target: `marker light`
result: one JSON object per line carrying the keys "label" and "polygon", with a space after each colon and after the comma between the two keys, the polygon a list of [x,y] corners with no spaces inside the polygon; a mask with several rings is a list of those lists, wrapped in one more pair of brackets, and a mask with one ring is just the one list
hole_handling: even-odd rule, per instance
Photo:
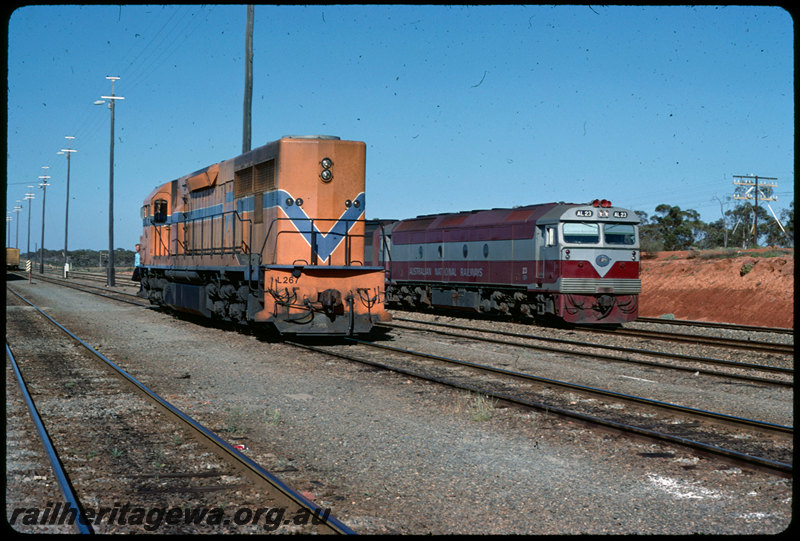
{"label": "marker light", "polygon": [[609,201],[604,199],[600,200],[596,199],[592,201],[592,206],[597,207],[608,208],[612,206],[612,203]]}

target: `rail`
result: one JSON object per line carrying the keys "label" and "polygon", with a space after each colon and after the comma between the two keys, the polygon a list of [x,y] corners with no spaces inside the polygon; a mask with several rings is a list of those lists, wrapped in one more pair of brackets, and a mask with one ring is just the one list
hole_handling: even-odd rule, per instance
{"label": "rail", "polygon": [[85,511],[65,470],[37,408],[25,382],[22,372],[8,343],[6,343],[6,353],[14,371],[21,392],[48,458],[59,486],[69,509],[75,509],[77,513],[76,527],[81,534],[93,534],[94,532],[90,522],[86,519]]}
{"label": "rail", "polygon": [[[296,505],[310,516],[318,517],[322,533],[347,534],[355,534],[353,530],[337,519],[331,516],[317,504],[279,478],[239,451],[215,433],[164,399],[121,367],[57,321],[49,314],[13,289],[9,288],[12,293],[39,313],[56,327],[73,339],[100,361],[117,377],[130,386],[134,392],[156,406],[169,417],[171,421],[188,431],[191,437],[203,444],[217,456],[251,479],[257,486],[267,489],[273,496],[283,499],[288,505]],[[8,346],[7,353],[11,354]]]}

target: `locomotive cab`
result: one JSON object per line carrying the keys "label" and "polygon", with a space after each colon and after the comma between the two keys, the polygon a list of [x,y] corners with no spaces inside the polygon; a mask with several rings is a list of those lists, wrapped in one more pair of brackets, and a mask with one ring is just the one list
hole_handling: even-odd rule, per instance
{"label": "locomotive cab", "polygon": [[571,207],[561,214],[557,223],[542,225],[553,233],[546,234],[541,254],[543,267],[551,262],[552,273],[546,278],[555,279],[552,285],[552,311],[565,321],[575,323],[597,323],[601,322],[618,323],[635,319],[638,308],[638,295],[642,289],[639,274],[640,254],[638,232],[639,217],[627,210],[613,207],[610,202],[596,200],[592,205]]}

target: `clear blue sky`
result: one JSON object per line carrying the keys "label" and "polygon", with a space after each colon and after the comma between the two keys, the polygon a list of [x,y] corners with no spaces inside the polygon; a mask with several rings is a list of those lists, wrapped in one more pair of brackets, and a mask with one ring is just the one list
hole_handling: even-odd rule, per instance
{"label": "clear blue sky", "polygon": [[[431,213],[559,201],[584,202],[599,197],[652,215],[660,202],[697,210],[709,222],[721,217],[719,200],[732,209],[733,174],[778,177],[776,214],[794,198],[794,27],[790,13],[778,7],[394,6],[315,5],[311,6],[255,6],[252,147],[289,134],[328,134],[367,142],[367,218],[402,218]],[[66,171],[65,136],[75,136],[71,163],[69,249],[108,248],[109,109],[92,103],[112,90],[106,75],[118,76],[115,128],[115,246],[132,249],[142,231],[138,212],[143,199],[157,185],[241,153],[246,9],[244,5],[108,6],[23,6],[8,15],[7,212],[49,165],[45,248],[63,250]],[[41,191],[37,188],[32,212],[31,249],[41,241]],[[26,249],[28,203],[22,203],[19,247]],[[15,221],[11,224],[11,244],[16,242]]]}

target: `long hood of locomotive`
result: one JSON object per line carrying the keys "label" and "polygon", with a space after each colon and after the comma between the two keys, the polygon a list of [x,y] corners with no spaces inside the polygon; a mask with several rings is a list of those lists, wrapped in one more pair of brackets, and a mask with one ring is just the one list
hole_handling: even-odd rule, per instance
{"label": "long hood of locomotive", "polygon": [[[586,292],[597,293],[596,288],[611,287],[618,293],[638,293],[642,287],[639,278],[639,260],[632,260],[632,249],[586,248],[570,248],[570,259],[555,259],[537,260],[525,255],[533,253],[532,239],[502,241],[442,243],[444,257],[425,260],[419,257],[420,250],[437,254],[440,244],[420,245],[393,245],[392,256],[392,281],[437,282],[526,286],[530,289],[551,289],[564,292]],[[515,251],[520,256],[519,260],[514,258]]]}
{"label": "long hood of locomotive", "polygon": [[[296,200],[291,193],[285,190],[274,190],[263,195],[263,211],[280,208],[289,222],[305,241],[309,247],[314,243],[318,257],[323,262],[327,261],[332,253],[339,247],[343,240],[364,213],[365,203],[365,195],[363,191],[353,198],[356,204],[344,210],[328,231],[321,231],[301,207],[288,203]],[[225,212],[235,210],[241,215],[254,212],[255,196],[251,195],[233,201],[232,193],[226,203],[196,209],[168,216],[163,225],[171,225],[218,216]],[[143,227],[149,225],[149,220],[143,220]]]}

